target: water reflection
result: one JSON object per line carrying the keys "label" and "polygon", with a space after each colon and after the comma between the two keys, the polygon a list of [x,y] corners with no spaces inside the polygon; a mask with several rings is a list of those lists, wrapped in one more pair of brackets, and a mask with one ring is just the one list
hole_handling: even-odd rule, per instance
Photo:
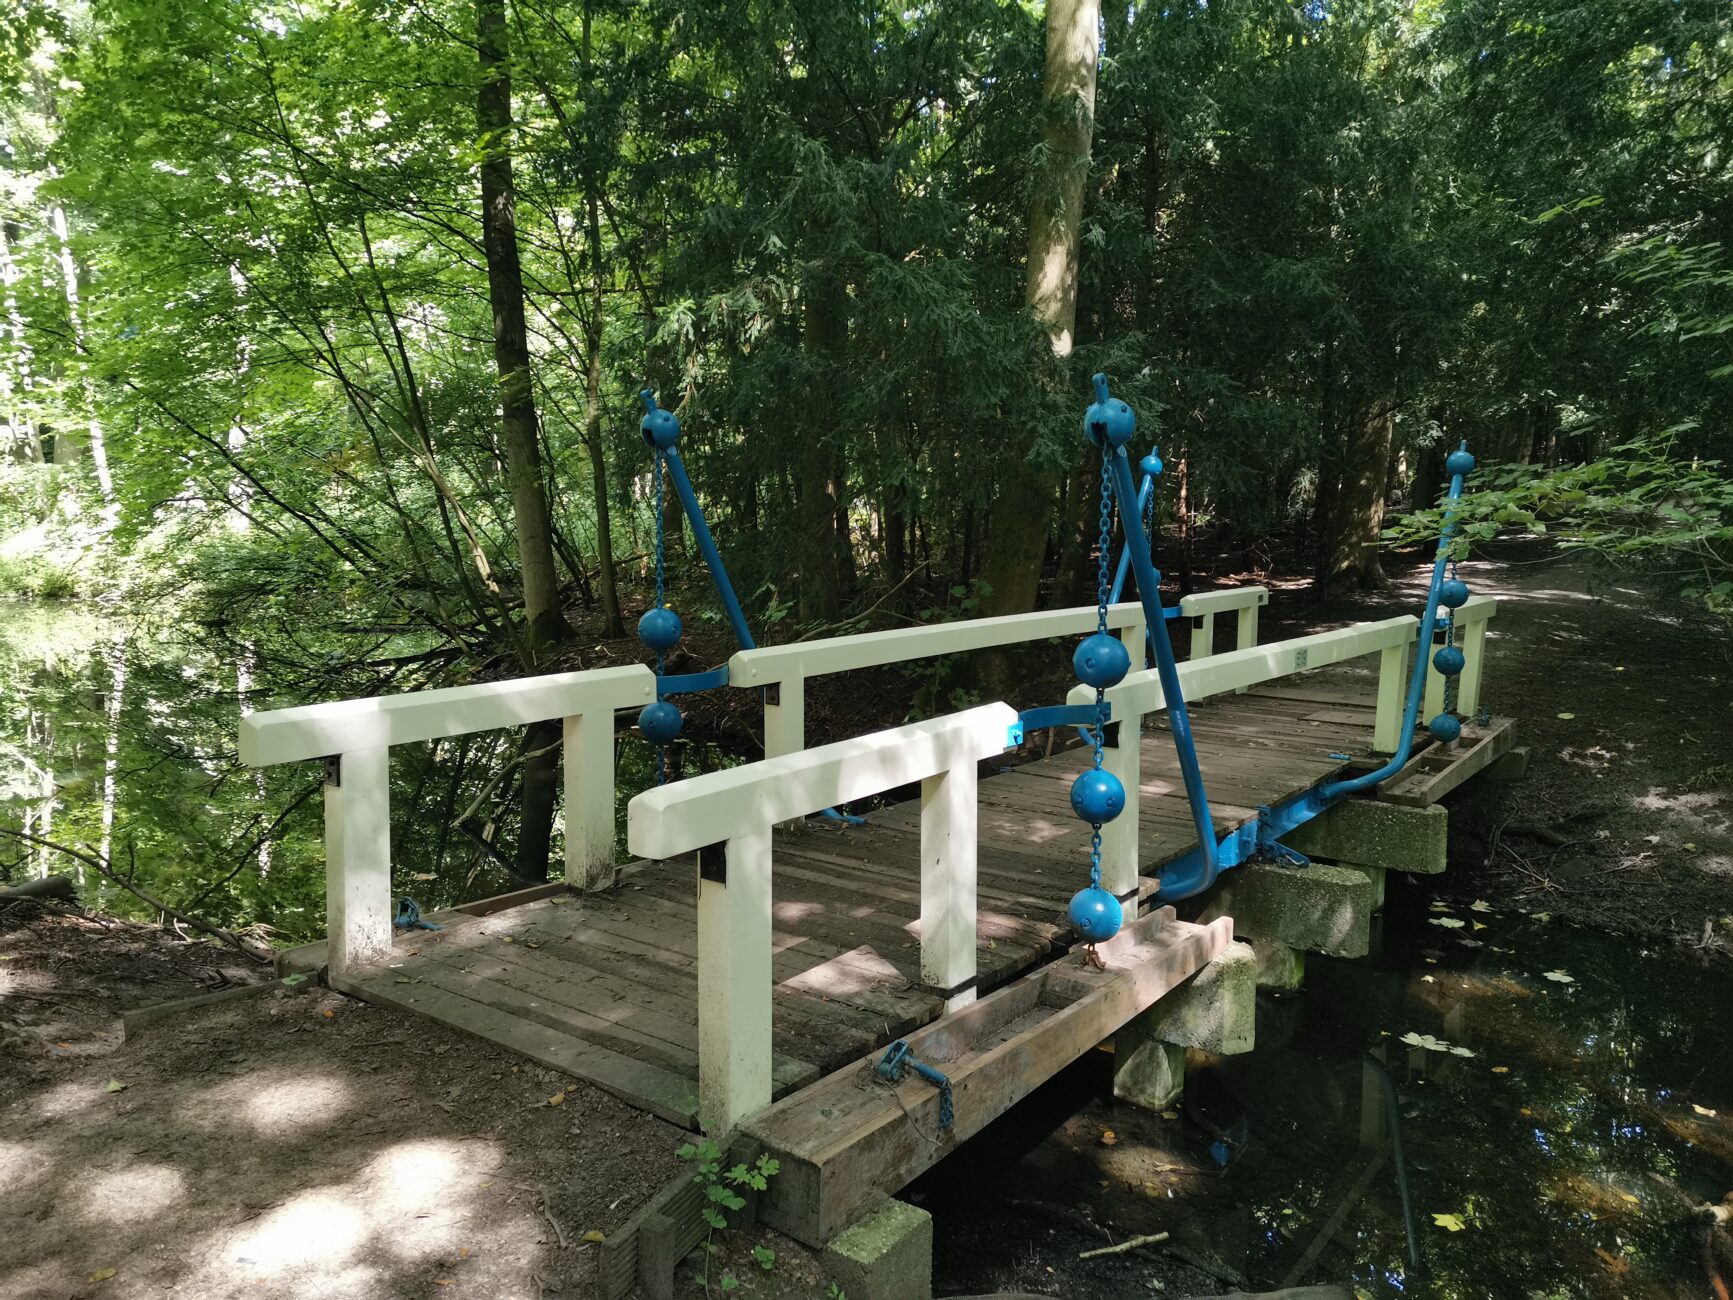
{"label": "water reflection", "polygon": [[[1392,890],[1374,957],[1356,963],[1313,958],[1302,994],[1261,1003],[1257,1050],[1245,1057],[1192,1061],[1184,1102],[1164,1119],[1110,1103],[1105,1059],[1088,1060],[916,1190],[939,1216],[940,1279],[950,1293],[1006,1284],[981,1255],[947,1241],[949,1227],[1002,1236],[1021,1199],[1068,1206],[1119,1236],[1162,1230],[1222,1283],[1238,1279],[1255,1288],[1346,1282],[1364,1297],[1427,1296],[1450,1300],[1711,1296],[1715,1249],[1698,1209],[1733,1190],[1733,970],[1484,906],[1435,911],[1423,886]],[[1128,1260],[1123,1287],[1092,1281],[1089,1295],[1151,1294]],[[1410,1188],[1420,1266],[1410,1256],[1401,1181]],[[1456,928],[1431,924],[1442,915],[1470,923]],[[1045,1260],[1064,1279],[1065,1261]]]}

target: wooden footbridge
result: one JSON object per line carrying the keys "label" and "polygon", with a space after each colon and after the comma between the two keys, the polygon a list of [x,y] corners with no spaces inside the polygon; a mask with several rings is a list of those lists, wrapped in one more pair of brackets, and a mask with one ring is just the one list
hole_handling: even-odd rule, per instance
{"label": "wooden footbridge", "polygon": [[[1187,925],[1159,897],[1159,868],[1198,847],[1153,669],[1133,673],[1110,692],[1121,737],[1108,762],[1126,780],[1127,812],[1104,828],[1103,880],[1136,918],[1092,966],[1073,947],[1064,907],[1085,873],[1090,829],[1070,811],[1068,783],[1090,760],[1082,747],[1042,755],[1054,733],[1023,734],[1016,710],[1000,703],[812,749],[804,746],[802,703],[809,678],[955,652],[1070,637],[1094,629],[1098,611],[1083,607],[742,651],[728,665],[729,684],[764,694],[767,759],[657,788],[631,800],[628,838],[636,860],[615,862],[614,785],[616,713],[649,701],[656,685],[648,668],[616,668],[254,714],[244,721],[240,746],[249,764],[325,760],[329,941],[285,954],[287,964],[326,968],[334,988],[446,1022],[594,1084],[684,1126],[754,1134],[804,1174],[788,1230],[817,1242],[842,1225],[870,1190],[892,1191],[1210,961],[1232,939],[1232,920]],[[1178,666],[1218,835],[1257,825],[1261,811],[1378,761],[1395,747],[1420,620],[1407,616],[1261,645],[1256,626],[1268,593],[1255,586],[1187,597],[1176,612],[1193,626],[1189,657]],[[565,880],[432,916],[442,930],[394,930],[387,763],[391,745],[555,718],[565,720]],[[1428,804],[1507,748],[1512,726],[1479,711],[1486,629],[1495,602],[1477,597],[1455,612],[1466,660],[1456,709],[1472,721],[1453,745],[1424,740],[1378,795],[1388,801]],[[864,1088],[863,1062],[903,1038],[950,1075],[957,1115],[940,1146],[895,1133],[898,1122],[937,1132],[936,1090],[913,1075],[896,1087]],[[1144,607],[1129,602],[1110,607],[1107,620],[1128,647],[1144,646]],[[879,799],[862,824],[812,815]],[[1217,622],[1232,618],[1232,648],[1217,649]]]}

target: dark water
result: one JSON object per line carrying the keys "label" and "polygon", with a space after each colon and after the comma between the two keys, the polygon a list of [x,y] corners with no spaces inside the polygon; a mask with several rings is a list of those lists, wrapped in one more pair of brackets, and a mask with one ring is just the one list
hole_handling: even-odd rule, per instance
{"label": "dark water", "polygon": [[[1466,899],[1441,914],[1425,880],[1400,888],[1395,878],[1373,958],[1351,962],[1311,957],[1303,993],[1261,1000],[1256,1052],[1192,1065],[1184,1098],[1167,1119],[1113,1103],[1105,1053],[1081,1062],[919,1184],[914,1193],[937,1217],[939,1294],[1024,1288],[1046,1294],[1107,1297],[1193,1294],[1335,1282],[1367,1297],[1424,1296],[1446,1300],[1712,1296],[1704,1223],[1692,1208],[1733,1191],[1733,969],[1512,912],[1474,911]],[[1384,1058],[1397,1095],[1402,1168],[1411,1192],[1420,1268],[1412,1268],[1381,1087],[1367,1053]],[[1165,1229],[1181,1260],[1157,1251],[1079,1263],[1081,1249]],[[1426,1035],[1474,1055],[1400,1042],[1405,1034]]]}

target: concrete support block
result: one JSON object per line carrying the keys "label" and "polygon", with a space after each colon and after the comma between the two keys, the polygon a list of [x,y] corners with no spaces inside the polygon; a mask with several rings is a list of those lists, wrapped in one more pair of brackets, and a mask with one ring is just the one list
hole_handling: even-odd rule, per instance
{"label": "concrete support block", "polygon": [[1252,862],[1228,871],[1198,919],[1206,922],[1222,915],[1233,916],[1236,935],[1276,940],[1290,947],[1348,957],[1366,956],[1370,948],[1370,926],[1374,910],[1372,881],[1361,870],[1316,864],[1299,868]]}
{"label": "concrete support block", "polygon": [[933,1223],[929,1213],[905,1202],[886,1198],[860,1220],[834,1237],[824,1250],[823,1262],[828,1275],[851,1300],[932,1300]]}
{"label": "concrete support block", "polygon": [[1392,870],[1423,874],[1443,873],[1447,864],[1447,811],[1440,805],[1419,808],[1383,803],[1370,799],[1348,799],[1283,837],[1283,842],[1310,857],[1361,864],[1374,864]]}
{"label": "concrete support block", "polygon": [[1144,1041],[1151,1038],[1182,1047],[1194,1048],[1217,1055],[1241,1054],[1252,1050],[1255,1035],[1257,958],[1249,944],[1237,941],[1209,962],[1203,969],[1134,1018],[1115,1038],[1116,1051],[1129,1030]]}
{"label": "concrete support block", "polygon": [[1183,1092],[1186,1049],[1175,1044],[1165,1043],[1133,1028],[1139,1023],[1135,1020],[1114,1036],[1114,1096],[1146,1110],[1157,1111],[1168,1109],[1178,1101]]}
{"label": "concrete support block", "polygon": [[1486,769],[1483,775],[1489,781],[1505,783],[1518,781],[1526,776],[1530,761],[1530,750],[1526,747],[1515,747],[1499,757]]}
{"label": "concrete support block", "polygon": [[1256,986],[1276,992],[1294,992],[1302,987],[1305,973],[1305,952],[1277,941],[1252,937],[1248,941],[1256,960]]}
{"label": "concrete support block", "polygon": [[1367,877],[1372,886],[1373,907],[1375,911],[1382,911],[1385,902],[1387,870],[1383,867],[1362,865],[1355,863],[1343,862],[1336,864],[1341,868],[1354,870]]}

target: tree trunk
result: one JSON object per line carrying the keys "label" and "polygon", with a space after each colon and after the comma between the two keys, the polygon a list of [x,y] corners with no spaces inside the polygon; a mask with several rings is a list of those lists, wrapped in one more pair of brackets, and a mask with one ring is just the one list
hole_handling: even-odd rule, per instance
{"label": "tree trunk", "polygon": [[1352,591],[1381,590],[1390,584],[1380,564],[1380,545],[1394,423],[1393,398],[1383,395],[1357,404],[1347,431],[1341,473],[1341,484],[1328,524],[1318,585],[1321,593],[1334,595]]}
{"label": "tree trunk", "polygon": [[846,285],[833,270],[819,270],[807,282],[804,298],[806,346],[821,380],[801,395],[807,426],[799,443],[798,521],[799,541],[799,617],[804,621],[835,621],[841,614],[844,569],[838,526],[846,518],[840,499],[837,469],[842,457],[834,434],[829,397],[831,377],[840,369],[840,356],[846,344],[848,303]]}
{"label": "tree trunk", "polygon": [[1100,474],[1098,457],[1078,456],[1069,474],[1062,508],[1059,563],[1052,596],[1059,606],[1092,602],[1095,594],[1093,561],[1098,550],[1099,530]]}
{"label": "tree trunk", "polygon": [[484,155],[480,169],[483,241],[494,326],[494,351],[499,378],[502,439],[511,491],[526,625],[526,651],[531,667],[541,651],[574,635],[561,610],[544,487],[525,318],[524,292],[515,225],[515,199],[511,153],[511,91],[504,0],[476,0],[477,30],[481,77],[477,97],[477,123]]}
{"label": "tree trunk", "polygon": [[[1042,140],[1044,148],[1031,210],[1026,277],[1026,302],[1033,317],[1046,329],[1056,364],[1053,382],[1063,387],[1075,332],[1081,215],[1092,140],[1100,23],[1100,0],[1051,0],[1047,7]],[[983,613],[1019,613],[1035,607],[1042,562],[1056,495],[1052,474],[1032,458],[1034,438],[1014,440],[1003,460],[1004,473],[982,559]],[[1083,456],[1085,448],[1080,439],[1076,455]]]}

